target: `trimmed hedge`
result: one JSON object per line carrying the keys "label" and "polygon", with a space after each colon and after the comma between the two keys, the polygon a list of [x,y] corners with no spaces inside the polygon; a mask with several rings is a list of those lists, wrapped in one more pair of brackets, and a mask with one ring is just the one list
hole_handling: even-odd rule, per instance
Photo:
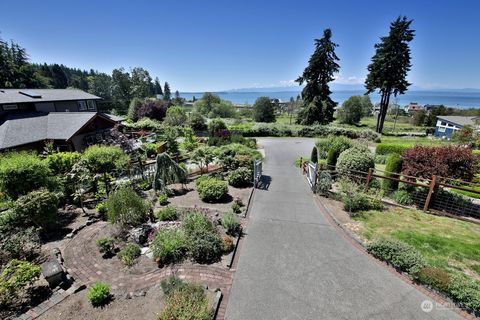
{"label": "trimmed hedge", "polygon": [[369,168],[374,168],[375,164],[374,161],[373,156],[370,151],[361,150],[357,148],[351,148],[342,152],[339,156],[337,161],[336,168],[339,174],[352,174],[357,176],[362,174],[358,172],[368,172]]}
{"label": "trimmed hedge", "polygon": [[[399,176],[394,174],[402,172],[402,160],[400,155],[396,153],[393,153],[388,156],[385,169],[386,172],[384,173],[386,177],[398,178]],[[399,182],[397,181],[386,179],[382,179],[382,189],[387,193],[393,192],[398,189]]]}
{"label": "trimmed hedge", "polygon": [[395,144],[381,143],[376,146],[376,151],[374,152],[378,155],[386,155],[394,153],[401,154],[406,150],[412,148],[413,146],[409,144]]}

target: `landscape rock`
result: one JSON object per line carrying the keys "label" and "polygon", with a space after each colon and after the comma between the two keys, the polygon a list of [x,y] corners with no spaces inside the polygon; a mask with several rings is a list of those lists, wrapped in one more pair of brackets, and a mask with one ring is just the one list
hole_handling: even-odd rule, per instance
{"label": "landscape rock", "polygon": [[141,245],[145,244],[148,240],[148,236],[152,229],[152,226],[146,224],[136,228],[132,229],[129,233],[129,236],[132,240],[134,242],[137,244]]}

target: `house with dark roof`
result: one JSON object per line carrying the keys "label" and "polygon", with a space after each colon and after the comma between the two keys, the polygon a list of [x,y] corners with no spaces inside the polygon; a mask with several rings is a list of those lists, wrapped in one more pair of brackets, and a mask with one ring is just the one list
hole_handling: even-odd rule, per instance
{"label": "house with dark roof", "polygon": [[466,126],[471,126],[476,130],[480,131],[480,117],[451,116],[437,116],[437,121],[434,136],[442,138],[449,139],[452,137],[453,133],[461,129]]}
{"label": "house with dark roof", "polygon": [[0,89],[0,150],[18,149],[23,150],[42,150],[47,141],[52,141],[56,149],[62,151],[81,151],[89,145],[101,142],[115,125],[120,122],[121,118],[98,112],[96,102],[102,98],[76,89]]}

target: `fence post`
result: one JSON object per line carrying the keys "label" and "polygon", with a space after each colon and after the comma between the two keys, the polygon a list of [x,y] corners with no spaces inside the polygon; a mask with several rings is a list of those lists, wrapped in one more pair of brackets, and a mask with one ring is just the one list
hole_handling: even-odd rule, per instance
{"label": "fence post", "polygon": [[373,169],[371,168],[369,168],[366,180],[365,191],[366,193],[368,190],[370,181],[372,177],[373,171]]}
{"label": "fence post", "polygon": [[432,196],[434,190],[436,186],[436,175],[433,175],[432,178],[429,188],[428,194],[426,199],[425,202],[424,206],[423,211],[428,211],[429,206]]}

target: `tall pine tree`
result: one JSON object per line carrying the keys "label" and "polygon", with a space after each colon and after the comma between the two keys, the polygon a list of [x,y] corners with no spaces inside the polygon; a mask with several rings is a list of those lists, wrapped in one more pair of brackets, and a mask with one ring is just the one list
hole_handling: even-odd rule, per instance
{"label": "tall pine tree", "polygon": [[164,86],[164,90],[163,94],[164,96],[164,100],[168,101],[171,100],[171,92],[170,87],[168,83],[169,82],[165,82]]}
{"label": "tall pine tree", "polygon": [[158,77],[156,77],[154,83],[154,94],[157,95],[163,95],[163,92],[162,87],[159,81]]}
{"label": "tall pine tree", "polygon": [[368,94],[373,92],[378,89],[381,97],[380,106],[380,111],[377,118],[376,132],[382,133],[385,119],[392,94],[396,97],[397,95],[405,93],[410,85],[406,77],[411,68],[409,42],[413,40],[415,31],[410,28],[412,21],[403,16],[396,19],[390,26],[390,31],[388,36],[382,37],[380,43],[375,44],[376,51],[368,68],[369,73],[366,78],[365,85]]}
{"label": "tall pine tree", "polygon": [[322,39],[315,39],[315,51],[310,58],[309,64],[300,77],[296,81],[301,85],[305,82],[305,87],[302,92],[302,97],[304,105],[298,116],[297,123],[309,125],[317,123],[321,124],[325,124],[333,121],[334,110],[337,103],[333,101],[330,97],[331,92],[328,83],[334,80],[334,74],[338,72],[340,68],[338,63],[339,59],[335,53],[335,49],[338,45],[331,41],[332,33],[330,29],[325,29]]}

